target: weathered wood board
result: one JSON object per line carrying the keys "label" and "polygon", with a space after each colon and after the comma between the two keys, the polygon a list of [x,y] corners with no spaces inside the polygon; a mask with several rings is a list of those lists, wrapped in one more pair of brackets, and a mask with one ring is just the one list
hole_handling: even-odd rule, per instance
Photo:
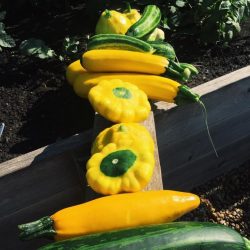
{"label": "weathered wood board", "polygon": [[[161,102],[157,103],[158,109],[155,113],[156,132],[161,163],[164,188],[170,188],[178,190],[188,190],[235,167],[250,159],[250,66],[199,86],[193,90],[201,94],[208,111],[208,120],[212,136],[220,158],[215,156],[209,143],[200,107],[196,104],[178,107]],[[35,249],[39,246],[47,243],[47,240],[35,240],[27,242],[22,242],[18,240],[17,224],[24,223],[52,213],[64,207],[83,202],[86,198],[86,184],[83,184],[85,163],[89,157],[90,146],[93,139],[93,131],[88,131],[55,144],[37,150],[6,162],[0,164],[0,187],[1,191],[0,212],[0,225],[1,245],[2,249]]]}

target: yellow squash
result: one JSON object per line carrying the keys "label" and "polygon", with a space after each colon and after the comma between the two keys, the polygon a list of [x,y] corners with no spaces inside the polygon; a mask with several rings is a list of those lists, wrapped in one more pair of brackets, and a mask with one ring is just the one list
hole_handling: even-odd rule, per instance
{"label": "yellow squash", "polygon": [[132,25],[130,20],[123,14],[114,10],[105,10],[101,15],[97,23],[96,28],[96,34],[125,34],[131,25]]}
{"label": "yellow squash", "polygon": [[154,155],[154,151],[142,145],[141,141],[137,140],[128,146],[125,144],[118,147],[116,143],[111,143],[104,147],[101,152],[93,154],[87,163],[87,171],[86,176],[89,186],[96,192],[104,195],[117,194],[123,192],[136,192],[142,190],[149,182],[152,176],[155,164]]}
{"label": "yellow squash", "polygon": [[159,75],[165,73],[168,66],[169,62],[166,58],[162,56],[139,52],[123,50],[105,50],[100,49],[98,50],[92,50],[88,51],[83,54],[81,59],[81,63],[86,70],[90,72],[131,72],[151,74]]}
{"label": "yellow squash", "polygon": [[107,119],[111,121],[116,123],[125,122],[140,122],[146,119],[149,115],[151,108],[150,104],[145,93],[136,86],[130,83],[122,81],[118,79],[113,79],[111,80],[104,80],[98,83],[98,85],[94,87],[89,91],[88,98],[94,109],[97,112]]}
{"label": "yellow squash", "polygon": [[69,84],[72,85],[75,81],[77,77],[78,76],[82,73],[87,71],[82,67],[82,66],[80,62],[80,60],[78,60],[73,62],[67,67],[66,72],[66,78]]}
{"label": "yellow squash", "polygon": [[141,17],[141,15],[138,10],[134,9],[131,9],[130,5],[128,3],[128,8],[126,12],[122,13],[130,20],[131,24],[132,25],[138,21]]}
{"label": "yellow squash", "polygon": [[146,74],[126,73],[91,73],[87,72],[79,75],[76,79],[73,85],[74,90],[77,95],[83,98],[87,98],[90,90],[93,86],[97,85],[100,81],[105,80],[119,79],[126,82],[129,82],[135,85],[140,89],[145,92],[149,99],[170,102],[175,102],[174,98],[178,95],[181,84],[171,79],[159,76]]}
{"label": "yellow squash", "polygon": [[148,130],[143,126],[137,123],[120,123],[107,128],[100,132],[94,141],[91,148],[91,154],[93,154],[101,151],[104,147],[105,146],[110,143],[116,143],[118,147],[125,146],[129,146],[133,144],[134,142],[139,143],[143,142],[143,146],[147,147],[150,151],[154,151],[154,142]]}
{"label": "yellow squash", "polygon": [[198,207],[200,203],[199,197],[193,194],[189,193],[166,190],[160,191],[152,191],[132,193],[113,195],[100,198],[78,205],[63,209],[50,216],[45,217],[36,221],[18,226],[21,232],[19,236],[24,239],[30,239],[43,236],[54,236],[56,240],[60,240],[88,234],[118,229],[154,224],[169,222],[173,221],[187,213]]}

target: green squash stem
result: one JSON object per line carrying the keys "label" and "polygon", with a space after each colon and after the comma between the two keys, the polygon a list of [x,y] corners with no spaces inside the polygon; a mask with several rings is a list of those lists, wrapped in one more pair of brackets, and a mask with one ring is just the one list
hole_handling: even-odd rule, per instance
{"label": "green squash stem", "polygon": [[109,10],[107,8],[104,12],[105,15],[103,15],[107,18],[110,18],[111,16],[111,14]]}
{"label": "green squash stem", "polygon": [[205,123],[207,132],[209,139],[210,142],[217,158],[218,158],[218,154],[217,152],[211,136],[208,124],[207,112],[206,108],[204,104],[200,99],[200,96],[197,94],[192,92],[190,88],[189,87],[185,85],[181,85],[179,88],[179,90],[177,95],[175,98],[175,103],[178,105],[182,105],[188,103],[197,103],[201,106]]}
{"label": "green squash stem", "polygon": [[23,240],[27,240],[31,239],[45,236],[50,237],[55,235],[56,233],[56,232],[53,227],[53,220],[48,216],[46,216],[36,221],[24,224],[18,225],[18,227],[20,231],[19,238]]}
{"label": "green squash stem", "polygon": [[172,60],[169,60],[169,64],[166,70],[165,76],[169,76],[169,77],[174,79],[175,80],[183,82],[187,82],[193,75],[197,75],[199,73],[198,71],[193,65],[185,63],[179,63]]}

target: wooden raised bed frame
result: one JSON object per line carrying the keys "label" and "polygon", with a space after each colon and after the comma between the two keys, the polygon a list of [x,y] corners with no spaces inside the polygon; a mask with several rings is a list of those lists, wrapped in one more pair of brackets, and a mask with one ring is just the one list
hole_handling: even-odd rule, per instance
{"label": "wooden raised bed frame", "polygon": [[[250,66],[248,66],[194,88],[194,91],[200,94],[208,112],[209,127],[220,158],[216,158],[208,139],[200,105],[192,104],[181,107],[177,107],[161,102],[156,103],[157,108],[154,115],[164,189],[188,190],[226,172],[250,159]],[[54,144],[47,146],[0,164],[0,187],[1,191],[0,214],[0,233],[2,241],[2,249],[34,249],[49,242],[43,239],[26,242],[19,242],[17,225],[34,220],[43,216],[49,215],[62,208],[86,201],[90,196],[89,189],[86,184],[84,170],[85,164],[89,157],[90,148],[94,132],[90,130]],[[156,185],[161,189],[161,179],[156,179],[151,189]],[[154,127],[151,132],[154,133]]]}

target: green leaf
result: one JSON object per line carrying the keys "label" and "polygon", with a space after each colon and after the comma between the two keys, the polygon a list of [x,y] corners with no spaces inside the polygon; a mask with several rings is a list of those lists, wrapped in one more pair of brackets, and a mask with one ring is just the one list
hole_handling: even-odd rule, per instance
{"label": "green leaf", "polygon": [[229,1],[222,1],[219,7],[219,10],[229,10],[231,6],[231,2]]}
{"label": "green leaf", "polygon": [[185,2],[181,0],[177,0],[176,2],[176,6],[179,7],[184,7],[186,3]]}
{"label": "green leaf", "polygon": [[42,40],[33,38],[30,39],[26,40],[25,40],[20,44],[19,48],[21,52],[22,53],[26,55],[32,55],[37,57],[41,59],[51,58],[55,56],[56,56],[55,51],[51,49],[45,45],[45,44]]}
{"label": "green leaf", "polygon": [[0,34],[6,34],[5,27],[4,23],[0,22]]}
{"label": "green leaf", "polygon": [[3,21],[4,20],[6,15],[6,11],[1,11],[0,14],[0,21]]}
{"label": "green leaf", "polygon": [[8,47],[10,48],[15,46],[16,45],[14,39],[10,36],[8,34],[2,33],[0,35],[0,47]]}
{"label": "green leaf", "polygon": [[72,55],[76,54],[79,50],[79,46],[80,42],[74,38],[66,37],[65,38],[63,42],[63,46],[62,44],[63,48],[62,49],[64,54],[68,55]]}
{"label": "green leaf", "polygon": [[165,29],[169,29],[170,31],[170,28],[168,24],[168,20],[167,17],[164,17],[162,21],[162,27]]}
{"label": "green leaf", "polygon": [[174,6],[170,6],[170,12],[174,14],[176,11],[176,7]]}
{"label": "green leaf", "polygon": [[231,30],[230,29],[227,33],[229,39],[231,40],[233,37],[233,31]]}

